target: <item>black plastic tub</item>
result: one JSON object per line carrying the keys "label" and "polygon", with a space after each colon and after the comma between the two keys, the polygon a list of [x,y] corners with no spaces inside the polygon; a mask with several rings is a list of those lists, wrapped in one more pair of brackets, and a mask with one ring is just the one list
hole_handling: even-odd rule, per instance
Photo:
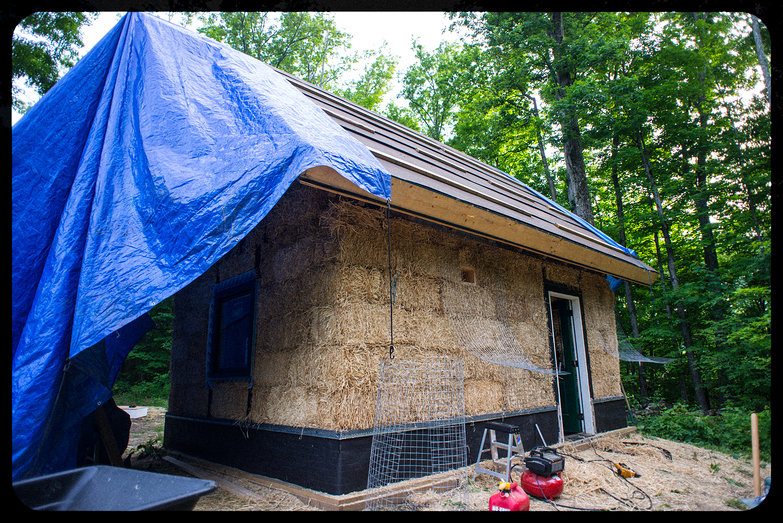
{"label": "black plastic tub", "polygon": [[23,504],[34,510],[65,511],[125,511],[148,510],[191,510],[200,497],[216,489],[214,481],[101,465],[96,465],[14,482],[13,487],[16,495]]}

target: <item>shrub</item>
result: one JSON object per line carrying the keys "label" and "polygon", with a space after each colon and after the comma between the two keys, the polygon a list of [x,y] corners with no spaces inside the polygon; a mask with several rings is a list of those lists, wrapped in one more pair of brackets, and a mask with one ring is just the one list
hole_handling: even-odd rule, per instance
{"label": "shrub", "polygon": [[[636,417],[637,428],[643,433],[658,437],[687,443],[728,453],[750,456],[752,450],[751,441],[750,413],[737,407],[725,407],[719,414],[706,416],[697,409],[690,410],[687,406],[679,403],[654,415],[639,413]],[[759,425],[760,454],[762,459],[769,460],[771,453],[771,420],[769,407],[758,413]]]}

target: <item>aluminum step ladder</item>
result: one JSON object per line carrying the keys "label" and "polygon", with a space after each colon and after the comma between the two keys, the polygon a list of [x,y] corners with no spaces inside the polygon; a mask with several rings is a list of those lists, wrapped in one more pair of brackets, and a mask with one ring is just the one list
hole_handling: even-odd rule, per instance
{"label": "aluminum step ladder", "polygon": [[[485,426],[481,441],[481,445],[474,469],[473,478],[480,474],[486,474],[491,475],[509,483],[511,479],[511,474],[512,462],[515,458],[522,459],[524,455],[524,449],[520,439],[515,436],[520,436],[520,429],[518,426],[499,422],[487,422]],[[488,450],[491,454],[493,465],[498,465],[505,466],[505,474],[481,466],[482,456]],[[503,443],[497,439],[497,432],[502,432],[508,435],[507,442]],[[498,453],[498,448],[506,451],[505,457],[500,457]],[[485,449],[485,443],[487,439],[489,435],[489,447]]]}

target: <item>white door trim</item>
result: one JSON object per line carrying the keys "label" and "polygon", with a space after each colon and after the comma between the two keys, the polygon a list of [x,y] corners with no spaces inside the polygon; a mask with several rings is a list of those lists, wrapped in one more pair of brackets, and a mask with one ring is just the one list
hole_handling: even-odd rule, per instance
{"label": "white door trim", "polygon": [[[595,421],[592,401],[590,396],[589,375],[587,364],[586,349],[580,299],[579,297],[554,291],[548,291],[548,303],[550,318],[550,335],[554,337],[553,319],[551,304],[552,297],[564,299],[570,302],[572,313],[572,327],[574,331],[572,335],[574,342],[578,364],[577,371],[580,405],[583,413],[582,430],[588,434],[596,434]],[[564,435],[560,402],[557,404],[560,443],[564,440]],[[559,362],[555,361],[556,369]]]}

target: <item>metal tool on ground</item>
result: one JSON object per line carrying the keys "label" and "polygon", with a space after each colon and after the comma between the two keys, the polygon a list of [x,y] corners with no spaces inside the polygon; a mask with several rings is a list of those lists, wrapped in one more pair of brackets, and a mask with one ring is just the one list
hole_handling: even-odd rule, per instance
{"label": "metal tool on ground", "polygon": [[[525,453],[520,438],[516,437],[520,435],[520,430],[518,426],[497,422],[490,422],[485,425],[475,467],[473,477],[481,473],[491,475],[509,483],[511,479],[512,460],[519,459]],[[486,451],[490,451],[493,464],[498,465],[505,466],[505,474],[481,466],[482,456]],[[507,442],[503,443],[497,440],[497,432],[502,432],[508,435]],[[506,451],[505,457],[500,457],[498,453],[499,448]],[[489,447],[485,449],[485,443],[489,434]]]}
{"label": "metal tool on ground", "polygon": [[623,463],[613,463],[614,468],[617,475],[625,478],[640,477],[642,476]]}

